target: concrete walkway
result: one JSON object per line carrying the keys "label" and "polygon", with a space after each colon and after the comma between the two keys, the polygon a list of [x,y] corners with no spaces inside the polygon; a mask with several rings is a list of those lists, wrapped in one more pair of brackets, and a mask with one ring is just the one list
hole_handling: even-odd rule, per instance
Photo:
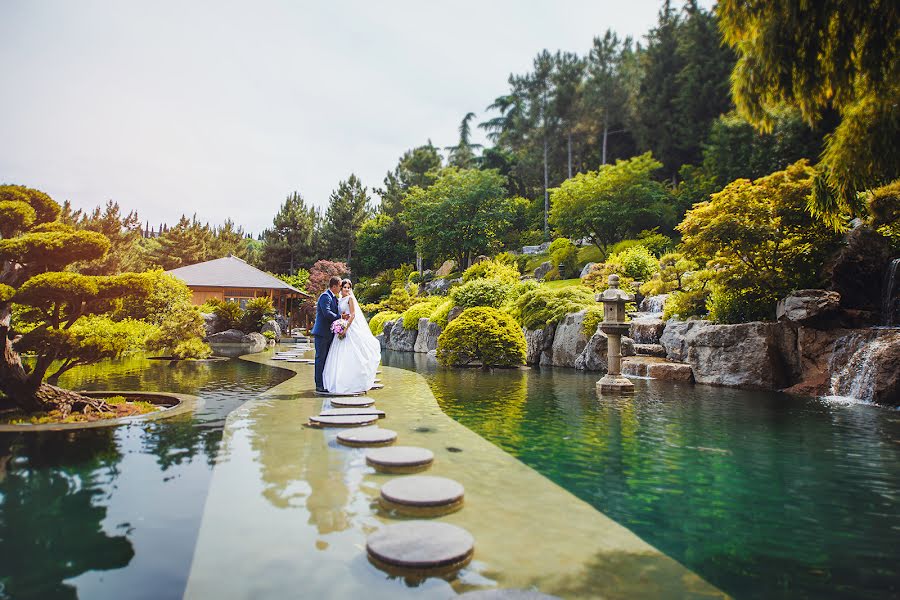
{"label": "concrete walkway", "polygon": [[357,599],[448,598],[465,591],[503,587],[532,588],[564,598],[725,598],[724,594],[601,513],[444,414],[438,406],[424,378],[411,371],[382,367],[385,389],[372,392],[377,407],[388,414],[378,425],[398,431],[397,443],[432,449],[436,459],[428,474],[452,478],[466,487],[465,509],[438,519],[463,527],[475,537],[475,560],[451,582],[432,578],[413,587],[376,569],[366,559],[365,542],[367,535],[384,524],[397,521],[377,514],[379,486],[397,475],[378,474],[365,464],[365,449],[344,447],[334,441],[339,429],[309,429],[303,424],[322,407],[322,400],[313,395],[312,366],[268,361],[271,352],[245,358],[299,373],[230,414],[208,496],[185,597],[193,599],[270,598]]}

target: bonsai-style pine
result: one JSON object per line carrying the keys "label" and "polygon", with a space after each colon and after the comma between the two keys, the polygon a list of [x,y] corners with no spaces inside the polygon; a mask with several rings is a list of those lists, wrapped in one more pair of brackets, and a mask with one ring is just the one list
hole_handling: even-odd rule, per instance
{"label": "bonsai-style pine", "polygon": [[[68,369],[118,355],[122,348],[114,341],[73,326],[83,317],[109,311],[116,299],[149,292],[147,277],[134,273],[106,276],[92,276],[64,270],[74,263],[104,258],[110,247],[109,239],[96,231],[78,231],[58,221],[61,207],[46,194],[23,186],[2,185],[0,189],[0,333],[3,345],[3,356],[0,362],[0,390],[25,412],[59,410],[64,417],[72,412],[107,409],[105,403],[46,383],[47,379],[54,381]],[[35,353],[34,361],[27,365],[22,364],[20,353]]]}

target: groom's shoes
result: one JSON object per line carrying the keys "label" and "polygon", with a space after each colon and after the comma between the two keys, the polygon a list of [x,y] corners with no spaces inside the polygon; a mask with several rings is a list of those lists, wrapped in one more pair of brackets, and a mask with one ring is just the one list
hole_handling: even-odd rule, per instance
{"label": "groom's shoes", "polygon": [[316,387],[316,392],[321,393],[329,393],[327,392],[329,391],[322,387]]}

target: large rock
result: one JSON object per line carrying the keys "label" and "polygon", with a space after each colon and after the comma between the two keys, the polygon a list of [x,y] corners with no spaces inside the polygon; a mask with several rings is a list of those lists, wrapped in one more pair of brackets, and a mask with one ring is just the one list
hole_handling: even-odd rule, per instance
{"label": "large rock", "polygon": [[[608,372],[608,335],[598,329],[590,338],[579,356],[574,363],[574,367],[579,370],[597,371]],[[632,339],[624,335],[621,339],[621,353],[623,357],[634,356],[635,352],[634,343]]]}
{"label": "large rock", "polygon": [[[683,338],[683,345],[686,349],[685,362],[691,366],[695,380],[699,383],[751,389],[779,389],[787,386],[790,380],[789,368],[780,349],[786,346],[783,337],[786,330],[778,323],[755,322],[732,325],[716,325],[698,320]],[[669,325],[662,338],[668,334]]]}
{"label": "large rock", "polygon": [[432,350],[436,350],[438,339],[442,331],[441,327],[435,323],[431,322],[428,318],[420,318],[418,322],[418,334],[414,346],[414,351],[418,353],[427,353]]}
{"label": "large rock", "polygon": [[455,260],[448,260],[443,263],[435,273],[435,277],[445,277],[450,274],[454,272],[457,267],[457,264]]}
{"label": "large rock", "polygon": [[681,382],[690,382],[694,381],[693,371],[690,365],[680,363],[662,362],[649,365],[647,371],[648,376],[654,379]]}
{"label": "large rock", "polygon": [[868,329],[842,337],[835,341],[834,350],[831,361],[830,394],[891,406],[900,406],[900,331],[889,329]]}
{"label": "large rock", "polygon": [[586,311],[581,311],[577,313],[568,314],[557,326],[550,349],[541,355],[540,364],[545,365],[568,367],[574,367],[577,360],[587,345],[589,339],[582,331],[583,321]]}
{"label": "large rock", "polygon": [[236,329],[229,329],[224,331],[208,336],[209,343],[241,343],[245,336],[244,332]]}
{"label": "large rock", "polygon": [[213,349],[218,354],[223,354],[231,356],[235,356],[260,352],[265,349],[268,343],[265,337],[259,333],[253,332],[248,334],[236,329],[230,329],[223,332],[214,334],[208,337],[208,342]]}
{"label": "large rock", "polygon": [[404,352],[413,352],[418,334],[417,330],[408,330],[404,328],[402,318],[392,321],[390,328],[385,325],[386,347],[390,350]]}
{"label": "large rock", "polygon": [[379,341],[379,343],[382,350],[386,350],[386,344],[385,335],[382,331],[382,333],[374,337]]}
{"label": "large rock", "polygon": [[886,269],[893,257],[889,241],[883,236],[863,225],[852,230],[845,239],[846,244],[833,258],[825,268],[826,273],[830,279],[830,288],[840,294],[842,307],[866,311],[872,314],[873,324],[880,322]]}
{"label": "large rock", "polygon": [[665,349],[667,353],[667,359],[676,362],[683,362],[686,360],[688,351],[688,339],[697,329],[710,324],[708,321],[697,320],[681,321],[670,319],[665,325],[663,333],[660,337],[659,342]]}
{"label": "large rock", "polygon": [[463,307],[455,306],[450,309],[448,316],[448,323],[452,322],[455,319],[465,310]]}
{"label": "large rock", "polygon": [[579,277],[583,279],[584,278],[590,273],[591,268],[597,264],[598,263],[592,262],[588,262],[583,268],[580,273]]}
{"label": "large rock", "polygon": [[420,284],[420,289],[427,295],[446,295],[454,281],[444,278],[437,278],[422,284]]}
{"label": "large rock", "polygon": [[633,319],[630,324],[629,335],[637,344],[659,344],[662,335],[665,329],[665,324],[662,319],[655,316],[647,315],[640,315]]}
{"label": "large rock", "polygon": [[776,308],[777,319],[795,322],[803,322],[832,313],[839,309],[841,297],[838,292],[815,289],[807,289],[794,292],[778,302]]}
{"label": "large rock", "polygon": [[278,322],[274,318],[265,323],[262,327],[260,333],[264,334],[266,331],[270,331],[274,333],[276,342],[280,340],[282,336],[282,330]]}
{"label": "large rock", "polygon": [[226,330],[227,328],[220,318],[214,313],[200,313],[204,320],[205,336],[208,337]]}
{"label": "large rock", "polygon": [[540,266],[535,269],[534,274],[535,278],[539,280],[542,279],[552,270],[553,266],[551,262],[545,260]]}
{"label": "large rock", "polygon": [[555,329],[555,325],[548,325],[545,329],[533,330],[523,329],[526,341],[526,364],[541,364],[542,356],[551,349],[553,342]]}
{"label": "large rock", "polygon": [[793,345],[790,338],[786,336],[786,343],[782,350],[791,373],[791,386],[785,392],[809,396],[826,395],[830,393],[831,365],[836,340],[864,331],[849,329],[834,329],[826,330],[810,327],[801,326],[796,328]]}

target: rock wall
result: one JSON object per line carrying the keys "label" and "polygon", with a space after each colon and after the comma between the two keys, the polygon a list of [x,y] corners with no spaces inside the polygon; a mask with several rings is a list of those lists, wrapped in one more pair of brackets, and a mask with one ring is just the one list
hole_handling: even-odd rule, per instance
{"label": "rock wall", "polygon": [[385,323],[384,332],[385,348],[390,350],[404,352],[413,352],[418,334],[418,330],[408,330],[403,327],[403,323],[402,318],[389,322]]}
{"label": "rock wall", "polygon": [[418,322],[418,333],[414,345],[414,352],[419,353],[427,353],[437,348],[437,342],[442,330],[440,326],[426,318],[420,318]]}

